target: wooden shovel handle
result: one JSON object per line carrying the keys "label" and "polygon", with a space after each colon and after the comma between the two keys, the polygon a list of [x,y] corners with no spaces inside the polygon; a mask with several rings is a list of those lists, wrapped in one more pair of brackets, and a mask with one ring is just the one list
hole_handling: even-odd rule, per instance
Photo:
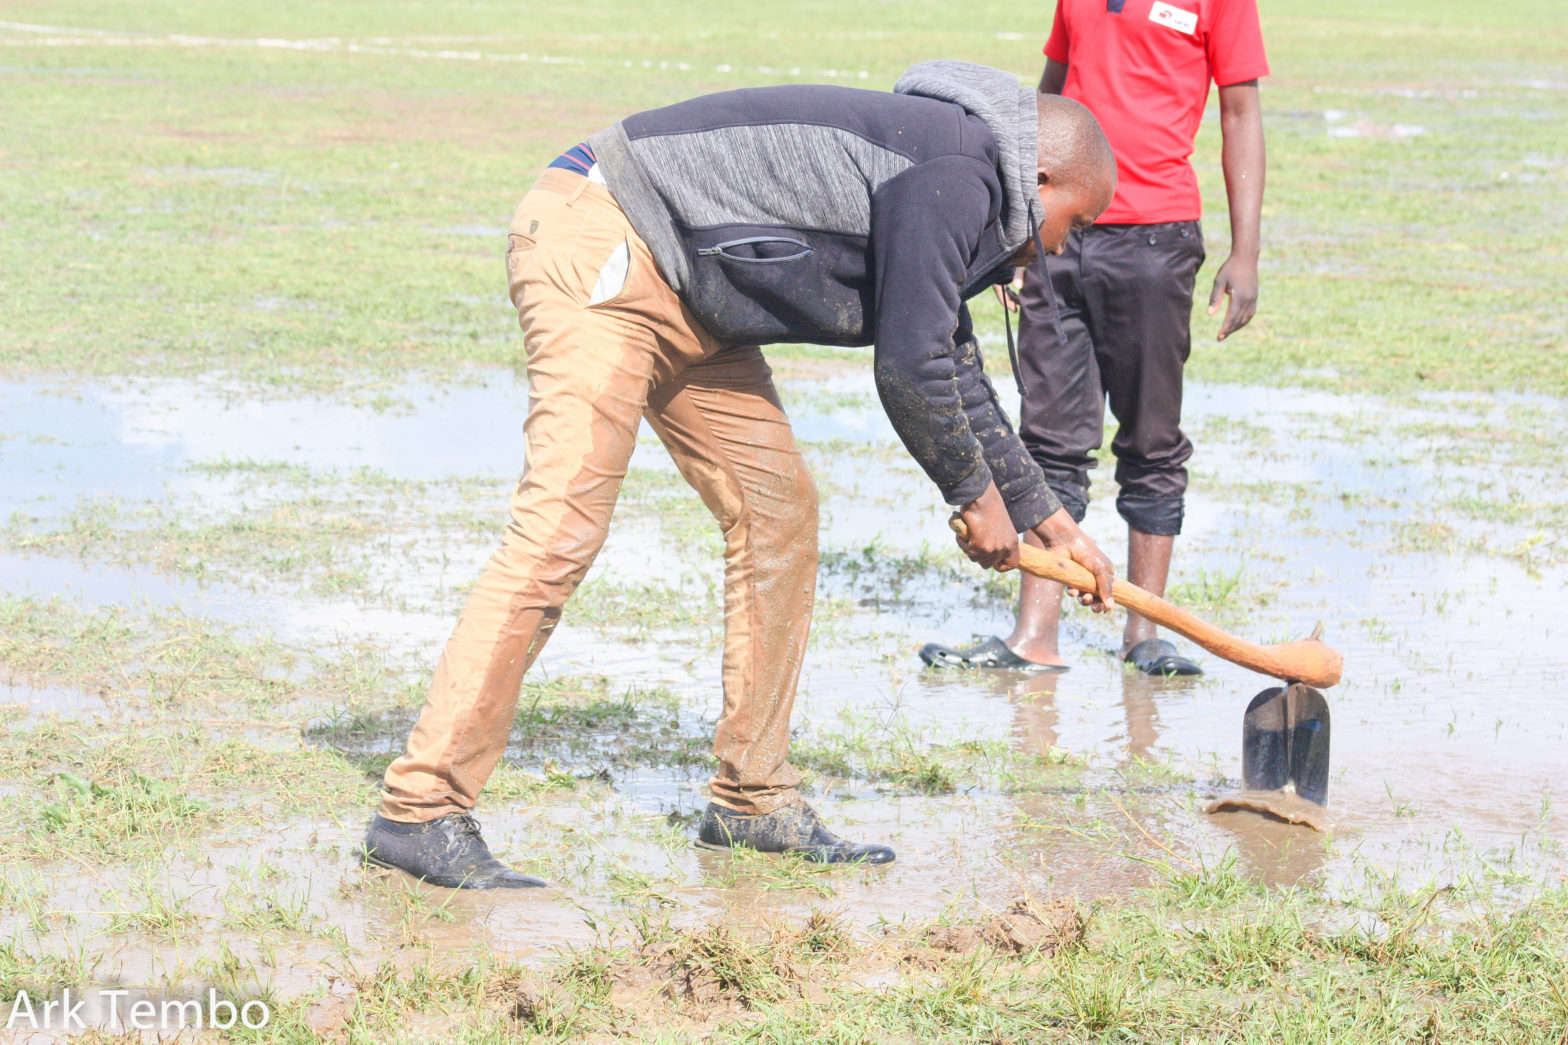
{"label": "wooden shovel handle", "polygon": [[[1116,603],[1190,640],[1214,655],[1262,674],[1289,681],[1299,681],[1315,687],[1335,686],[1342,676],[1343,656],[1316,637],[1266,646],[1239,639],[1162,598],[1124,580],[1114,580],[1112,596]],[[1083,591],[1096,591],[1096,579],[1088,569],[1067,557],[1020,543],[1020,567],[1026,572]],[[950,523],[955,532],[964,537],[968,529],[956,514]]]}

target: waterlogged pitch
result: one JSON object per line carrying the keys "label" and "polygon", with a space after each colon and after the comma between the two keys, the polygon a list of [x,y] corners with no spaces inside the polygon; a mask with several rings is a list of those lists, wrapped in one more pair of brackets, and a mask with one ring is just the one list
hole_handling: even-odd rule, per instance
{"label": "waterlogged pitch", "polygon": [[[1562,1042],[1568,1031],[1568,661],[1560,618],[1568,587],[1568,312],[1561,228],[1568,213],[1568,16],[1557,2],[1260,2],[1273,73],[1262,91],[1269,153],[1259,318],[1221,346],[1199,307],[1184,420],[1198,448],[1171,599],[1258,643],[1300,638],[1321,621],[1347,667],[1333,689],[1332,835],[1202,808],[1239,784],[1242,709],[1269,681],[1208,658],[1201,680],[1149,680],[1112,658],[1120,621],[1067,614],[1068,675],[1024,678],[922,672],[915,650],[1006,628],[1017,581],[972,568],[952,546],[944,507],[882,419],[864,351],[783,347],[768,353],[822,495],[822,573],[791,749],[813,802],[849,837],[889,841],[900,860],[884,869],[841,869],[692,847],[719,698],[720,534],[652,438],[636,452],[610,541],[525,687],[509,749],[478,810],[493,849],[554,888],[519,896],[450,893],[361,866],[355,847],[468,588],[498,538],[519,469],[527,392],[502,261],[511,210],[547,159],[625,113],[729,86],[824,81],[885,90],[912,61],[951,55],[1038,76],[1050,4],[198,4],[33,1],[0,6],[0,1007],[6,1039],[145,1035],[288,1042],[498,1041]],[[1228,242],[1213,111],[1195,153],[1209,214],[1200,301]],[[1126,558],[1106,460],[1085,527],[1119,561]],[[988,299],[976,305],[987,356],[1006,368],[1000,317]]]}

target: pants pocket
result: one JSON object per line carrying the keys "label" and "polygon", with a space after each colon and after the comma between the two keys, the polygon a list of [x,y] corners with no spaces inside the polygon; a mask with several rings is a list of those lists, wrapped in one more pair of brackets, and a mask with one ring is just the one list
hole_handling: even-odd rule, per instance
{"label": "pants pocket", "polygon": [[629,241],[623,240],[613,251],[599,271],[587,302],[590,307],[610,302],[619,296],[624,290],[629,276],[631,257]]}
{"label": "pants pocket", "polygon": [[520,291],[527,265],[536,252],[536,241],[531,237],[516,233],[511,233],[508,238],[508,247],[506,256],[509,296],[514,306],[518,307]]}
{"label": "pants pocket", "polygon": [[1179,241],[1186,249],[1194,275],[1206,259],[1206,250],[1200,223],[1194,221],[1184,225],[1179,234]]}

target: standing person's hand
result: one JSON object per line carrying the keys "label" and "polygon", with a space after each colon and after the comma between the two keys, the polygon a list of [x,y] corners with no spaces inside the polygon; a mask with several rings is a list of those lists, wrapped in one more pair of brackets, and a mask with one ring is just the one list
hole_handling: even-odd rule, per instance
{"label": "standing person's hand", "polygon": [[1036,526],[1033,531],[1043,542],[1047,550],[1067,557],[1090,571],[1096,579],[1096,590],[1092,592],[1068,589],[1068,594],[1098,612],[1107,612],[1114,604],[1112,592],[1115,567],[1097,546],[1080,528],[1065,509],[1060,509]]}
{"label": "standing person's hand", "polygon": [[1016,267],[1014,278],[1010,284],[996,284],[993,289],[999,301],[1007,311],[1015,313],[1019,312],[1021,307],[1021,300],[1020,296],[1023,284],[1024,267]]}
{"label": "standing person's hand", "polygon": [[983,567],[1004,571],[1015,568],[1018,563],[1018,534],[994,481],[977,499],[959,509],[958,514],[967,529],[967,537],[957,537],[957,544],[970,559]]}
{"label": "standing person's hand", "polygon": [[1230,334],[1246,325],[1254,317],[1259,291],[1259,283],[1256,259],[1240,258],[1232,254],[1216,273],[1207,311],[1210,316],[1217,313],[1222,296],[1227,299],[1225,315],[1216,340],[1223,341]]}

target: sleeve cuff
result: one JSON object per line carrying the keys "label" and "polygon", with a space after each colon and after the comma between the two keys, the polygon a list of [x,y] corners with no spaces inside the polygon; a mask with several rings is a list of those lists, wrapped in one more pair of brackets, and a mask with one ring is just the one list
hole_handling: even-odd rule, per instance
{"label": "sleeve cuff", "polygon": [[[1022,495],[1003,499],[1016,532],[1021,533],[1031,530],[1046,518],[1064,507],[1048,485],[1042,481]],[[962,507],[976,500],[993,481],[989,468],[983,465],[958,483],[945,497],[945,502],[954,507]]]}
{"label": "sleeve cuff", "polygon": [[1007,507],[1016,531],[1022,533],[1032,530],[1046,518],[1062,508],[1061,503],[1047,484],[1042,481],[1024,496],[1008,502]]}
{"label": "sleeve cuff", "polygon": [[950,506],[961,507],[978,499],[993,481],[991,471],[985,463],[981,462],[975,469],[948,490],[944,490],[944,499]]}
{"label": "sleeve cuff", "polygon": [[1265,62],[1260,65],[1249,67],[1239,67],[1235,69],[1227,69],[1223,73],[1216,71],[1213,76],[1216,87],[1225,87],[1267,77],[1269,73],[1269,67]]}

